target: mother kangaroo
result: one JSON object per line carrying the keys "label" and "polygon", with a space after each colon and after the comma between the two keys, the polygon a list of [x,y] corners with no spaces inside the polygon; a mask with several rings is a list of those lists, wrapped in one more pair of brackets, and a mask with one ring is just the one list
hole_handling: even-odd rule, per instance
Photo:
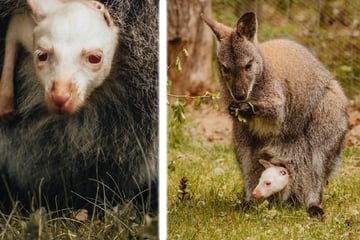
{"label": "mother kangaroo", "polygon": [[231,28],[202,15],[204,20],[214,33],[218,41],[217,57],[224,94],[224,99],[228,107],[233,120],[233,139],[237,160],[240,165],[243,177],[244,192],[246,201],[253,200],[252,191],[256,185],[263,168],[258,161],[262,157],[283,165],[288,169],[290,176],[290,182],[286,190],[281,193],[283,200],[289,200],[297,204],[305,205],[310,216],[321,217],[325,214],[321,206],[323,186],[327,178],[342,161],[342,151],[344,138],[347,127],[347,100],[340,86],[331,73],[304,47],[292,41],[281,39],[273,40],[262,43],[257,42],[257,21],[254,13],[250,12],[240,17],[235,28]]}

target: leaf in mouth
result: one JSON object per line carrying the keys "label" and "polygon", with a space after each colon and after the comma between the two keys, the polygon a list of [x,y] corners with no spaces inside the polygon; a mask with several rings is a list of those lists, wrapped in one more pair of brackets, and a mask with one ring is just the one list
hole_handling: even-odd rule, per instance
{"label": "leaf in mouth", "polygon": [[[239,110],[239,108],[235,109],[235,117],[237,117],[238,121],[241,122],[246,123],[247,121],[247,119],[241,116]],[[250,106],[253,113],[255,114],[254,106],[253,105],[250,101],[247,101],[243,103],[247,103]]]}
{"label": "leaf in mouth", "polygon": [[239,112],[239,111],[238,107],[235,111],[235,117],[237,117],[238,121],[241,122],[246,123],[247,122],[246,118],[242,117]]}

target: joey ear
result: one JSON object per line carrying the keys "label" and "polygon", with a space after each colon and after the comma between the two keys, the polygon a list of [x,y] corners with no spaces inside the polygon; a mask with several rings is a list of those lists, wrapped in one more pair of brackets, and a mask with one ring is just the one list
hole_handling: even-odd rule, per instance
{"label": "joey ear", "polygon": [[284,176],[288,174],[288,173],[287,169],[283,168],[281,168],[279,172],[281,176]]}
{"label": "joey ear", "polygon": [[247,39],[252,42],[256,41],[257,22],[255,13],[252,12],[248,12],[241,16],[237,23],[237,33],[238,35],[246,38]]}
{"label": "joey ear", "polygon": [[34,20],[36,24],[43,20],[47,15],[53,12],[57,9],[63,4],[61,1],[57,0],[51,0],[46,1],[42,0],[27,0],[27,4],[29,7],[31,11],[31,15]]}
{"label": "joey ear", "polygon": [[231,28],[214,20],[207,17],[202,13],[200,15],[203,20],[211,29],[215,35],[218,41],[220,41],[231,34],[232,30]]}
{"label": "joey ear", "polygon": [[273,164],[266,160],[261,159],[260,158],[259,163],[265,167],[266,169],[275,166]]}
{"label": "joey ear", "polygon": [[42,10],[40,6],[39,1],[35,0],[27,0],[27,4],[29,7],[31,11],[31,15],[35,23],[39,23],[41,20],[45,18],[47,14],[43,11]]}
{"label": "joey ear", "polygon": [[109,27],[113,27],[114,25],[114,23],[108,11],[103,4],[97,1],[93,0],[91,1],[83,1],[88,4],[92,7],[98,10],[103,14],[104,18],[104,19]]}

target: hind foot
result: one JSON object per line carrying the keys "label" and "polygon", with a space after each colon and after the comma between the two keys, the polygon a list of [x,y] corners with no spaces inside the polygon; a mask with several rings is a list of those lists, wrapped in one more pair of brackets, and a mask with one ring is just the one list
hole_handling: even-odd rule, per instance
{"label": "hind foot", "polygon": [[310,217],[323,218],[325,213],[324,213],[323,209],[319,206],[313,205],[315,206],[310,206],[307,210],[308,213]]}

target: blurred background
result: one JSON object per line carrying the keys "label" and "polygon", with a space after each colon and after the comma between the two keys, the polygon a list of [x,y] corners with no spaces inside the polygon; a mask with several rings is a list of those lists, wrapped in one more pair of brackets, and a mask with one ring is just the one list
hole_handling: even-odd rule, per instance
{"label": "blurred background", "polygon": [[[210,31],[201,20],[200,13],[204,13],[229,26],[235,26],[239,17],[244,13],[250,11],[256,12],[259,26],[258,37],[260,42],[276,38],[285,38],[294,40],[306,46],[336,77],[340,82],[349,98],[353,98],[360,93],[360,1],[344,0],[254,0],[247,1],[243,0],[200,0],[196,1],[186,0],[168,0],[168,76],[171,83],[170,91],[174,94],[201,95],[207,90],[211,91],[218,90],[217,71],[214,55],[215,45],[214,38]],[[177,69],[181,62],[181,70]]]}

